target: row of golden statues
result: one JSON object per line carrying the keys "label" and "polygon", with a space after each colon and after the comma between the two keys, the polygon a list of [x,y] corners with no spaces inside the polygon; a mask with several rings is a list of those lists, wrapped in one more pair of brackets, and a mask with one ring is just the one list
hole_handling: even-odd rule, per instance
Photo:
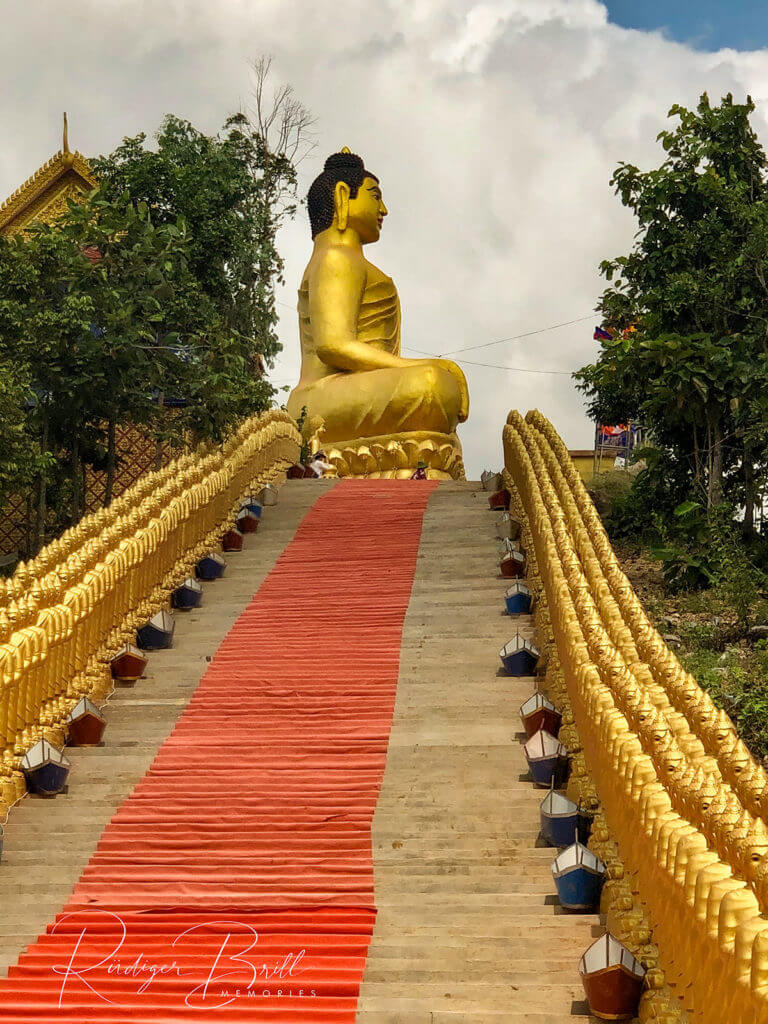
{"label": "row of golden statues", "polygon": [[0,582],[0,818],[25,791],[24,777],[19,768],[23,753],[42,736],[61,746],[65,719],[82,695],[102,700],[112,689],[109,661],[124,644],[135,642],[137,627],[168,603],[171,592],[192,573],[195,563],[217,545],[234,512],[249,489],[274,480],[298,459],[301,440],[295,423],[285,412],[273,410],[246,420],[222,445],[202,445],[155,473],[148,474],[106,508],[88,516],[41,551],[33,561],[20,564],[11,578]]}
{"label": "row of golden statues", "polygon": [[542,687],[564,711],[561,739],[573,753],[569,795],[596,812],[590,847],[609,867],[602,901],[609,929],[648,967],[647,988],[640,1007],[640,1021],[766,1024],[768,1016],[768,777],[738,737],[731,721],[684,670],[653,627],[616,558],[599,517],[561,439],[543,416],[533,411],[524,419],[513,411],[504,430],[505,478],[512,494],[512,507],[523,522],[530,584],[537,595],[536,629],[546,671]]}

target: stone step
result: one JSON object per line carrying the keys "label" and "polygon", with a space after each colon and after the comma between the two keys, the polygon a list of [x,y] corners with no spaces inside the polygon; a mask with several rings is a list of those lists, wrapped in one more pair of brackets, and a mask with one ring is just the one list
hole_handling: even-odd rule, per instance
{"label": "stone step", "polygon": [[369,951],[357,1018],[358,1024],[526,1024],[557,1024],[590,1019],[578,975],[578,958],[601,930],[597,916],[568,914],[559,907],[549,866],[557,852],[539,840],[539,805],[546,793],[531,784],[522,747],[524,739],[517,708],[535,690],[534,678],[511,679],[502,672],[497,651],[516,631],[533,636],[531,617],[512,620],[503,613],[503,594],[510,581],[499,578],[495,517],[487,512],[487,494],[468,484],[447,483],[434,492],[427,509],[412,595],[404,630],[396,706],[383,785],[374,817],[373,840],[377,918]]}

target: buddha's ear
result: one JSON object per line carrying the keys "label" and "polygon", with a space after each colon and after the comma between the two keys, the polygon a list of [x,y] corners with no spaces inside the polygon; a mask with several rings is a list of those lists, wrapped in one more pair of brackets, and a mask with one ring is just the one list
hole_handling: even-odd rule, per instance
{"label": "buddha's ear", "polygon": [[336,183],[334,190],[334,211],[338,229],[342,232],[346,230],[348,224],[349,210],[350,188],[348,184],[342,181]]}

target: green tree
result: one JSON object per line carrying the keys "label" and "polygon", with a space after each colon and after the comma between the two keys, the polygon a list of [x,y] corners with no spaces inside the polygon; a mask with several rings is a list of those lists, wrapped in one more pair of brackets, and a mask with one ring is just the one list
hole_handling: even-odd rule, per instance
{"label": "green tree", "polygon": [[32,398],[30,375],[26,367],[7,361],[0,361],[0,508],[11,494],[23,492],[35,479],[38,469],[36,447],[26,428],[25,408]]}
{"label": "green tree", "polygon": [[97,344],[90,329],[93,318],[93,305],[88,297],[70,290],[67,285],[78,263],[87,263],[86,257],[58,230],[41,226],[29,237],[0,238],[0,359],[17,367],[29,383],[33,397],[29,404],[26,425],[29,435],[35,438],[39,454],[36,482],[34,542],[36,549],[44,542],[47,514],[47,491],[50,480],[52,454],[57,450],[59,433],[63,423],[68,433],[81,437],[83,425],[84,382],[97,391],[103,383],[93,372],[93,354]]}
{"label": "green tree", "polygon": [[[77,425],[91,441],[90,462],[98,464],[105,446],[106,504],[112,499],[116,467],[116,426],[126,422],[148,426],[157,432],[167,428],[162,399],[165,391],[176,392],[189,375],[178,356],[185,346],[198,343],[202,333],[212,326],[210,308],[200,300],[200,289],[187,264],[189,241],[183,222],[155,226],[145,203],[134,204],[126,193],[109,202],[99,189],[84,201],[73,205],[57,228],[76,251],[89,252],[92,258],[76,263],[67,284],[71,292],[87,297],[94,315],[89,329],[95,341],[84,387],[87,404],[83,410],[83,422]],[[84,450],[74,437],[66,440],[76,459]],[[88,386],[96,379],[102,386],[97,389]],[[75,501],[75,514],[82,512]]]}
{"label": "green tree", "polygon": [[69,206],[67,214],[53,226],[33,225],[27,233],[0,242],[0,496],[35,483],[34,550],[53,532],[78,518],[84,510],[84,466],[107,470],[106,502],[111,500],[116,472],[116,428],[122,423],[142,424],[160,443],[222,438],[239,418],[270,405],[274,392],[264,375],[264,364],[278,352],[274,288],[284,266],[275,245],[278,227],[295,212],[296,173],[294,160],[308,141],[311,118],[286,85],[275,93],[271,107],[264,98],[271,62],[256,62],[256,116],[232,115],[218,135],[209,138],[182,119],[168,115],[150,149],[143,134],[124,141],[115,152],[92,162],[101,187]]}
{"label": "green tree", "polygon": [[602,262],[601,271],[609,283],[597,307],[614,331],[614,340],[604,342],[597,361],[574,375],[588,399],[590,415],[605,422],[640,419],[658,444],[688,468],[691,490],[712,508],[728,497],[746,507],[746,524],[752,525],[756,493],[768,470],[768,390],[763,385],[768,369],[768,192],[765,153],[748,120],[755,107],[750,98],[743,104],[734,103],[730,94],[713,107],[704,93],[694,112],[676,104],[669,112],[679,123],[658,136],[667,156],[658,168],[645,172],[621,162],[611,180],[624,205],[632,210],[639,226],[635,244],[630,254]]}
{"label": "green tree", "polygon": [[126,193],[134,203],[146,203],[155,225],[186,223],[189,240],[189,269],[220,317],[225,330],[240,336],[248,346],[251,371],[260,373],[263,359],[270,361],[280,349],[276,331],[274,286],[282,281],[283,262],[276,247],[276,235],[282,223],[296,213],[296,162],[310,143],[312,119],[287,86],[280,87],[268,102],[265,93],[270,71],[270,59],[263,58],[253,64],[255,79],[255,111],[253,119],[240,112],[228,117],[219,135],[206,136],[187,121],[168,114],[149,149],[145,133],[127,139],[110,155],[91,160],[104,199],[113,203]]}
{"label": "green tree", "polygon": [[[108,202],[98,190],[72,206],[56,226],[37,225],[30,234],[0,240],[0,364],[8,381],[0,428],[9,438],[5,489],[22,486],[31,472],[23,469],[24,438],[36,438],[34,548],[44,543],[49,515],[48,493],[54,488],[57,509],[54,530],[77,519],[84,511],[83,467],[88,464],[107,471],[106,502],[111,500],[116,467],[115,426],[128,422],[145,426],[161,440],[220,439],[234,421],[269,402],[270,386],[253,372],[245,340],[228,327],[192,272],[187,259],[191,241],[183,221],[155,226],[146,204],[133,204],[126,194]],[[171,417],[164,406],[169,400],[179,407]]]}

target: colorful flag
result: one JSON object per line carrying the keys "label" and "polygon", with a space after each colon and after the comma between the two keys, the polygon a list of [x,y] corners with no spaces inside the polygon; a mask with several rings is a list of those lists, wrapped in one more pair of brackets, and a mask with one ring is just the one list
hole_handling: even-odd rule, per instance
{"label": "colorful flag", "polygon": [[593,338],[595,340],[612,340],[613,335],[607,330],[599,326],[594,329]]}

